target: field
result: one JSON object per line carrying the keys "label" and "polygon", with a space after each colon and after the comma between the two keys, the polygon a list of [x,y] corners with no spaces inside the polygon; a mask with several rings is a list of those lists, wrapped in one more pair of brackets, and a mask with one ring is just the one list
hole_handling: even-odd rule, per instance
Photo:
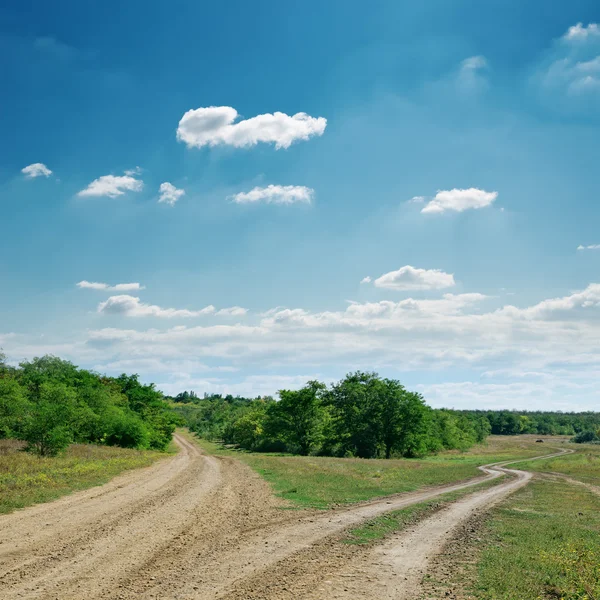
{"label": "field", "polygon": [[0,514],[7,513],[36,503],[47,502],[69,493],[105,483],[115,476],[124,471],[150,465],[160,458],[164,458],[164,453],[133,450],[114,447],[87,445],[71,445],[64,454],[57,457],[38,457],[23,451],[23,444],[13,440],[0,440]]}
{"label": "field", "polygon": [[219,445],[201,439],[196,441],[208,452],[217,455],[234,457],[248,464],[268,481],[279,496],[303,507],[323,508],[368,500],[387,495],[413,491],[424,486],[442,485],[475,477],[482,474],[476,467],[491,463],[530,457],[552,452],[553,448],[563,446],[564,438],[555,438],[544,444],[537,444],[534,436],[507,437],[503,436],[491,436],[485,444],[476,446],[465,452],[452,451],[421,459],[395,459],[389,460],[291,456],[278,454],[254,453],[226,449]]}

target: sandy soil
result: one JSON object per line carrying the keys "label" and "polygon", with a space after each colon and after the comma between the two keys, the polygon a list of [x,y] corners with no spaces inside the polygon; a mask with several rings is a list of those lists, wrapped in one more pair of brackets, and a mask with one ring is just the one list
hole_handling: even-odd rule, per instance
{"label": "sandy soil", "polygon": [[180,436],[175,436],[181,452],[173,458],[117,478],[104,486],[71,495],[59,500],[0,517],[0,598],[76,600],[151,598],[159,599],[274,598],[409,598],[428,559],[443,546],[447,532],[480,507],[488,506],[527,482],[529,474],[516,472],[517,478],[460,501],[423,522],[410,532],[396,537],[365,556],[355,550],[356,556],[343,561],[343,572],[328,570],[336,563],[334,535],[369,518],[502,475],[501,467],[484,468],[485,476],[467,482],[395,496],[349,508],[328,511],[282,510],[282,501],[273,496],[268,485],[248,467],[232,459],[203,455],[197,446]]}

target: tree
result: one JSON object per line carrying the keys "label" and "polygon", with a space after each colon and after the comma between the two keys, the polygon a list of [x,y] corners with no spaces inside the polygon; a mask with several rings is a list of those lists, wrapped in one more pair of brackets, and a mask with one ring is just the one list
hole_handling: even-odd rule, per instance
{"label": "tree", "polygon": [[321,430],[323,414],[322,397],[326,388],[324,384],[316,381],[311,381],[298,391],[283,390],[279,392],[280,400],[269,407],[265,429],[274,439],[281,439],[288,449],[295,451],[302,455],[308,455],[321,438]]}
{"label": "tree", "polygon": [[26,418],[30,408],[30,405],[26,398],[24,389],[19,385],[18,381],[11,377],[0,377],[0,439],[14,437],[19,437],[22,432]]}
{"label": "tree", "polygon": [[76,397],[75,392],[63,383],[44,382],[40,384],[24,426],[23,439],[28,442],[28,449],[41,456],[54,456],[67,447],[73,440],[72,422],[75,418],[76,408]]}
{"label": "tree", "polygon": [[376,373],[367,373],[358,371],[348,375],[337,384],[333,385],[327,397],[327,403],[333,408],[332,425],[334,435],[342,453],[349,453],[362,458],[372,458],[378,456],[383,444],[383,410],[384,404],[382,400],[385,393],[383,383]]}

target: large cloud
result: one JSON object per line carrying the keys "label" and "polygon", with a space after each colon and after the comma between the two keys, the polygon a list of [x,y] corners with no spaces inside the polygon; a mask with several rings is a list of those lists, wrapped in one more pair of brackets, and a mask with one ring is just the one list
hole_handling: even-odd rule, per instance
{"label": "large cloud", "polygon": [[234,108],[226,106],[212,106],[187,111],[180,120],[177,132],[177,139],[183,142],[189,147],[228,145],[236,147],[250,147],[260,143],[273,143],[277,149],[288,148],[294,141],[307,140],[312,137],[323,135],[328,121],[322,117],[315,118],[301,112],[291,116],[281,112],[259,115],[251,118],[235,122],[239,115]]}
{"label": "large cloud", "polygon": [[297,203],[303,203],[310,204],[314,196],[314,190],[304,186],[294,186],[290,185],[286,186],[276,185],[271,184],[266,187],[256,187],[248,192],[242,192],[229,197],[235,203],[240,204],[261,203],[287,205]]}
{"label": "large cloud", "polygon": [[[407,265],[397,270],[386,273],[377,278],[373,283],[376,287],[397,290],[430,290],[447,288],[455,285],[454,276],[437,269],[430,270],[417,268]],[[366,277],[360,283],[369,283],[371,278]]]}
{"label": "large cloud", "polygon": [[427,203],[425,207],[420,211],[423,213],[443,213],[448,211],[461,212],[470,209],[480,209],[491,205],[497,198],[499,192],[488,192],[484,190],[476,188],[460,189],[456,189],[449,190],[442,190],[438,191],[434,198]]}

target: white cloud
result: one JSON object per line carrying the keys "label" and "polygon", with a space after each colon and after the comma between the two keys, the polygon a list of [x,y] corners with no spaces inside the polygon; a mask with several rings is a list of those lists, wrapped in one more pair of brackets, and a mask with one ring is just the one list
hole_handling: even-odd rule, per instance
{"label": "white cloud", "polygon": [[455,285],[454,276],[437,269],[430,270],[415,268],[409,265],[401,267],[399,270],[389,272],[382,275],[373,282],[375,286],[381,288],[397,290],[428,290],[448,288]]}
{"label": "white cloud", "polygon": [[425,196],[414,196],[407,202],[412,203],[419,204],[425,202],[426,198]]}
{"label": "white cloud", "polygon": [[359,282],[362,284],[366,284],[371,283],[372,279],[370,276],[366,276]]}
{"label": "white cloud", "polygon": [[137,166],[133,169],[125,170],[124,173],[127,176],[133,176],[138,175],[142,173],[142,168],[138,166]]}
{"label": "white cloud", "polygon": [[591,37],[600,36],[600,29],[597,23],[591,23],[585,26],[580,22],[575,25],[570,27],[562,38],[569,41],[584,41]]}
{"label": "white cloud", "polygon": [[438,191],[434,198],[428,202],[426,206],[420,211],[423,213],[442,213],[448,211],[462,212],[469,209],[478,209],[489,206],[496,200],[499,192],[488,192],[484,190],[476,188],[471,188],[467,189],[462,189],[442,190]]}
{"label": "white cloud", "polygon": [[266,187],[255,187],[249,192],[242,192],[229,197],[229,199],[238,204],[244,204],[264,202],[268,204],[274,204],[287,205],[297,203],[303,203],[310,204],[314,196],[314,190],[304,186],[293,186],[269,185]]}
{"label": "white cloud", "polygon": [[200,310],[194,310],[167,308],[162,308],[158,306],[142,303],[139,298],[129,295],[118,295],[109,297],[106,301],[102,302],[98,305],[98,313],[121,315],[131,317],[149,317],[172,318],[188,318],[201,316],[215,313],[215,307],[210,305]]}
{"label": "white cloud", "polygon": [[243,316],[247,314],[248,310],[244,308],[237,306],[225,308],[218,310],[215,314],[218,316],[230,317]]}
{"label": "white cloud", "polygon": [[35,178],[42,176],[48,177],[53,173],[45,164],[41,163],[33,163],[23,168],[21,171],[28,179]]}
{"label": "white cloud", "polygon": [[128,283],[121,283],[113,285],[100,282],[89,282],[85,280],[76,283],[77,287],[84,289],[89,289],[105,291],[137,291],[145,289],[145,287],[136,282]]}
{"label": "white cloud", "polygon": [[[501,298],[490,298],[478,293],[447,294],[435,299],[406,298],[399,301],[355,302],[339,310],[313,311],[297,307],[272,309],[249,315],[241,322],[227,322],[159,327],[155,324],[143,330],[107,328],[78,333],[69,330],[54,341],[36,336],[0,335],[0,341],[11,360],[51,353],[70,359],[85,367],[113,364],[114,369],[136,370],[135,362],[147,365],[147,381],[157,380],[155,373],[166,373],[157,381],[172,385],[175,392],[191,388],[182,381],[205,381],[205,391],[229,387],[245,394],[252,386],[244,379],[213,379],[205,376],[204,365],[218,364],[219,369],[229,368],[267,378],[273,375],[321,373],[320,378],[338,378],[353,369],[372,369],[405,382],[412,388],[421,382],[440,382],[420,387],[428,402],[452,407],[499,406],[593,409],[600,394],[600,383],[597,374],[600,363],[600,283],[592,283],[583,289],[523,306],[501,305]],[[117,311],[164,316],[164,309],[143,304],[128,296]],[[460,382],[456,383],[457,373],[467,373]],[[264,392],[275,393],[276,387]]]}
{"label": "white cloud", "polygon": [[77,195],[81,197],[98,197],[107,196],[113,198],[123,195],[127,191],[133,191],[138,192],[143,189],[143,181],[137,179],[131,175],[116,176],[110,175],[105,175],[91,182],[85,189],[80,191]]}
{"label": "white cloud", "polygon": [[176,188],[175,186],[168,182],[164,182],[160,184],[159,193],[160,191],[159,203],[166,203],[172,206],[185,194],[185,190]]}
{"label": "white cloud", "polygon": [[197,147],[225,145],[244,148],[250,147],[260,143],[274,143],[276,149],[287,148],[296,140],[306,140],[314,136],[321,136],[325,131],[327,120],[322,117],[315,118],[301,112],[291,116],[278,111],[273,114],[264,114],[236,122],[239,115],[234,108],[226,106],[217,107],[213,106],[187,111],[180,120],[177,132],[177,139],[184,142],[189,147]]}
{"label": "white cloud", "polygon": [[576,248],[580,251],[585,250],[600,250],[600,244],[593,244],[591,245],[586,245],[588,246],[580,245]]}
{"label": "white cloud", "polygon": [[542,101],[548,96],[549,104],[553,107],[579,114],[583,111],[595,111],[600,93],[600,28],[595,22],[585,26],[579,23],[570,28],[557,44],[550,50],[535,74],[534,80],[539,86],[544,95]]}

